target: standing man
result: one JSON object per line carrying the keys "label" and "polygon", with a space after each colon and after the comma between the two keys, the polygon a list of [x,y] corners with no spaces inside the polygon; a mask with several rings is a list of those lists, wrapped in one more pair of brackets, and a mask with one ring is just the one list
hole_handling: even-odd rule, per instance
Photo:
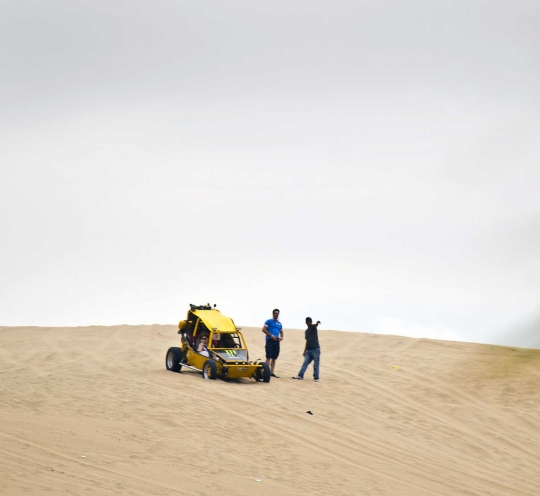
{"label": "standing man", "polygon": [[317,328],[320,323],[318,320],[316,324],[312,324],[312,319],[307,316],[306,321],[307,328],[305,332],[305,337],[306,341],[303,354],[304,360],[302,367],[297,376],[294,376],[293,379],[302,380],[309,364],[313,361],[314,363],[314,381],[319,383],[319,377],[320,355],[321,351],[318,339],[318,330]]}
{"label": "standing man", "polygon": [[279,355],[280,349],[280,343],[283,339],[283,331],[281,322],[278,319],[280,313],[279,309],[274,309],[272,313],[273,314],[273,318],[266,321],[261,331],[266,335],[266,343],[265,347],[266,351],[266,363],[270,364],[271,376],[277,378],[279,377],[274,374],[275,362]]}

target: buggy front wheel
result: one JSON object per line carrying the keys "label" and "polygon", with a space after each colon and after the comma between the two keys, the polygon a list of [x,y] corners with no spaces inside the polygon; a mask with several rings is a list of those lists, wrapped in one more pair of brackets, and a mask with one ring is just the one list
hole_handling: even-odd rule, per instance
{"label": "buggy front wheel", "polygon": [[267,383],[270,382],[271,373],[270,366],[265,362],[259,362],[259,364],[263,367],[256,369],[256,372],[255,377],[258,382],[263,382]]}
{"label": "buggy front wheel", "polygon": [[203,378],[206,379],[215,380],[217,377],[217,371],[216,362],[212,359],[208,359],[204,364],[202,372]]}

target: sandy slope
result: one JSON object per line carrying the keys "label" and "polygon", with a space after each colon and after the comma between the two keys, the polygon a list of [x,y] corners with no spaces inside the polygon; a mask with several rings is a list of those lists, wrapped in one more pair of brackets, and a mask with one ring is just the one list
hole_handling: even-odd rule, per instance
{"label": "sandy slope", "polygon": [[[165,350],[179,341],[174,326],[121,326],[76,328],[0,328],[0,495],[174,495],[178,494],[347,495],[540,495],[540,351],[330,331],[322,331],[322,382],[296,381],[289,379],[301,366],[302,331],[287,331],[277,371],[281,378],[270,383],[205,381],[195,372],[170,373],[164,367]],[[244,329],[254,359],[263,356],[263,337],[258,329]]]}

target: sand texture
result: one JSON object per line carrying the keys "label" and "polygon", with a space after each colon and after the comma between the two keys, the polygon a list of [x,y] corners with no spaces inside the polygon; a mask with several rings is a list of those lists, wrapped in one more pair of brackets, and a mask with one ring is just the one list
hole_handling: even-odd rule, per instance
{"label": "sand texture", "polygon": [[[266,384],[245,380],[233,382],[203,380],[200,374],[188,370],[178,374],[166,371],[164,361],[167,348],[180,344],[175,326],[131,326],[60,328],[0,328],[0,495],[214,495],[354,495],[431,496],[540,495],[540,351],[334,331],[321,331],[321,383],[313,383],[311,367],[303,382],[290,380],[302,363],[303,331],[287,330],[276,372],[281,378]],[[253,359],[262,358],[264,342],[260,329],[243,329]]]}

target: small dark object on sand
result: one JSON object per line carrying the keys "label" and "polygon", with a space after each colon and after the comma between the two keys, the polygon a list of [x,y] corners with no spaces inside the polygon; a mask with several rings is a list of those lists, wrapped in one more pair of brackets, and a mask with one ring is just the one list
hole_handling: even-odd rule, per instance
{"label": "small dark object on sand", "polygon": [[310,411],[308,411],[305,413],[312,415],[314,414]]}

